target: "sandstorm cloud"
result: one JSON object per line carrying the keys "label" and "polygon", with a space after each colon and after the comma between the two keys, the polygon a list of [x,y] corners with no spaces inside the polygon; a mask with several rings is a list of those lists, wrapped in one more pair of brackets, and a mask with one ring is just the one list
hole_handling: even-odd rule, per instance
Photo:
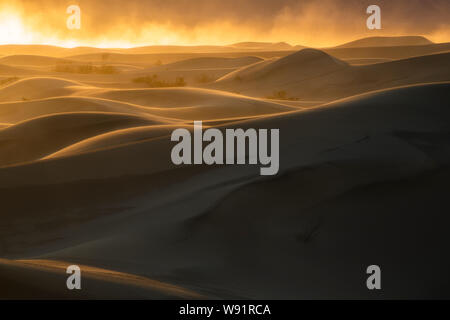
{"label": "sandstorm cloud", "polygon": [[[39,34],[39,40],[46,38],[72,40],[91,45],[123,41],[136,45],[167,44],[227,44],[240,41],[285,41],[290,43],[314,46],[323,46],[332,45],[366,36],[383,35],[425,35],[436,41],[448,41],[450,37],[450,2],[445,0],[261,0],[107,0],[5,0],[1,2],[18,12],[27,29]],[[72,4],[80,5],[82,12],[82,29],[75,31],[65,29],[65,9]],[[365,22],[367,17],[365,10],[370,4],[378,4],[382,10],[382,30],[373,31],[367,30]]]}

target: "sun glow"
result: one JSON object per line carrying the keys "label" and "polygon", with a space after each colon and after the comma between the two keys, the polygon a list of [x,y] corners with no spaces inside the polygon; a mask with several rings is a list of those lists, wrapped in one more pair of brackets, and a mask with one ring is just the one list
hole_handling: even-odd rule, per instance
{"label": "sun glow", "polygon": [[25,24],[21,14],[17,11],[11,8],[1,8],[0,13],[0,45],[7,45],[16,44],[20,45],[35,44],[42,44],[55,45],[63,47],[75,47],[81,45],[76,41],[62,41],[54,37],[45,37],[41,34],[33,30],[33,28]]}
{"label": "sun glow", "polygon": [[31,33],[26,30],[21,18],[16,12],[12,11],[3,11],[3,9],[0,13],[0,44],[30,44],[33,40]]}

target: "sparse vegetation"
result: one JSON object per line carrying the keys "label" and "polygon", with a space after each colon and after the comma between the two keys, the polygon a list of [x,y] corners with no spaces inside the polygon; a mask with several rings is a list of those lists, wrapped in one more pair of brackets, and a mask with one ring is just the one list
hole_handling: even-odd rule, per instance
{"label": "sparse vegetation", "polygon": [[81,65],[59,64],[60,65],[56,65],[54,71],[59,72],[66,73],[89,74],[114,74],[118,73],[118,69],[113,66],[105,65],[99,66],[95,66],[91,64]]}
{"label": "sparse vegetation", "polygon": [[8,78],[7,78],[0,80],[0,86],[6,85],[16,81],[20,79],[17,77],[10,77]]}
{"label": "sparse vegetation", "polygon": [[134,83],[145,84],[149,87],[153,88],[172,87],[182,87],[186,86],[187,83],[185,82],[184,77],[177,77],[174,82],[172,82],[164,80],[160,80],[156,74],[152,75],[154,76],[148,76],[135,78],[132,80]]}
{"label": "sparse vegetation", "polygon": [[292,97],[288,97],[288,96],[287,92],[283,90],[278,90],[280,91],[274,91],[273,95],[269,96],[267,96],[267,99],[280,100],[284,100],[297,101],[298,99],[299,98]]}
{"label": "sparse vegetation", "polygon": [[100,56],[102,57],[102,61],[105,61],[109,59],[110,55],[110,53],[104,53]]}
{"label": "sparse vegetation", "polygon": [[199,83],[209,83],[214,81],[214,79],[210,76],[209,76],[206,74],[202,74],[196,77],[196,81]]}

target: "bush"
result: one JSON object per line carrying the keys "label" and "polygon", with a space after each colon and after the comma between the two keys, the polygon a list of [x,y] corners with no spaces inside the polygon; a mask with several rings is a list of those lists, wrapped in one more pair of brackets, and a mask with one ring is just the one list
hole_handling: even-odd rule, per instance
{"label": "bush", "polygon": [[282,100],[286,100],[297,101],[298,99],[299,98],[292,97],[288,97],[288,96],[287,92],[283,90],[278,90],[280,91],[274,91],[273,95],[271,96],[267,96],[267,99]]}
{"label": "bush", "polygon": [[153,88],[172,87],[182,87],[186,86],[187,83],[185,81],[183,77],[177,77],[174,82],[170,82],[163,80],[159,80],[157,75],[155,73],[153,76],[149,76],[134,78],[132,81],[135,83],[141,83],[145,84],[149,87]]}
{"label": "bush", "polygon": [[202,74],[196,77],[196,81],[199,83],[209,83],[214,81],[214,79],[206,74]]}

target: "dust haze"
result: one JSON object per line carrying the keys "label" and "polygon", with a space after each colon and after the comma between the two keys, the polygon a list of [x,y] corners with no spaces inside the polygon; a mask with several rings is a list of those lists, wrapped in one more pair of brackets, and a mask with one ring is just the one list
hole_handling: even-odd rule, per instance
{"label": "dust haze", "polygon": [[[342,0],[306,1],[283,0],[279,1],[261,0],[237,1],[199,0],[195,1],[177,0],[136,0],[124,1],[116,0],[84,1],[46,0],[42,1],[20,0],[8,0],[3,2],[2,11],[12,12],[20,17],[28,34],[34,34],[26,39],[26,43],[55,43],[62,42],[82,45],[101,46],[176,45],[222,45],[242,41],[282,41],[309,46],[329,46],[371,35],[423,35],[438,43],[448,41],[449,37],[450,4],[447,0],[409,1],[405,0],[391,1],[376,1],[382,11],[382,31],[370,31],[366,29],[366,9],[373,1]],[[82,29],[75,31],[65,29],[66,14],[65,9],[72,4],[78,4],[82,10]]]}

